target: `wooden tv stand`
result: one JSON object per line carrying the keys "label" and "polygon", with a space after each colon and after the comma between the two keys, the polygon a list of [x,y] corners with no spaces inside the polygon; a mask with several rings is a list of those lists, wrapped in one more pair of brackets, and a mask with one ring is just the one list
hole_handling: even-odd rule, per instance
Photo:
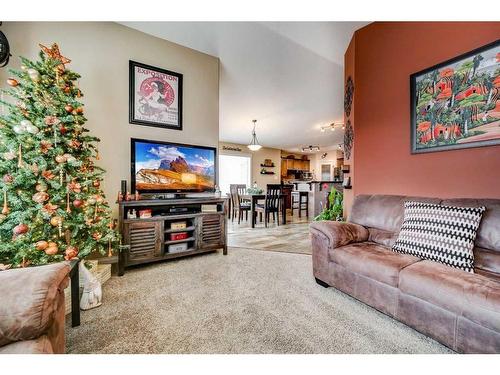
{"label": "wooden tv stand", "polygon": [[[198,198],[166,199],[144,200],[119,202],[119,227],[124,239],[124,244],[129,246],[129,250],[120,252],[118,268],[118,275],[123,275],[126,267],[134,265],[181,257],[214,251],[223,248],[223,255],[227,255],[226,202],[225,198],[211,197]],[[152,209],[152,218],[127,218],[127,211],[132,210]],[[187,250],[169,253],[168,248],[170,244],[187,243]],[[174,241],[170,241],[170,234],[176,232],[188,232],[188,238]],[[170,228],[171,222],[185,221],[187,226],[185,229],[174,229]],[[202,205],[210,205],[217,208],[216,212],[202,212]]]}

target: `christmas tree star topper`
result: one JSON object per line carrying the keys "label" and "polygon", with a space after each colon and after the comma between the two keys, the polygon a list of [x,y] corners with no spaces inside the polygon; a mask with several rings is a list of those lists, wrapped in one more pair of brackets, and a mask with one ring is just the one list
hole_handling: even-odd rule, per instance
{"label": "christmas tree star topper", "polygon": [[39,44],[40,47],[45,54],[49,57],[53,59],[58,60],[62,63],[57,67],[63,70],[65,69],[65,64],[70,64],[71,60],[61,55],[59,48],[57,44],[58,43],[53,43],[51,47],[52,48],[49,48],[41,44]]}

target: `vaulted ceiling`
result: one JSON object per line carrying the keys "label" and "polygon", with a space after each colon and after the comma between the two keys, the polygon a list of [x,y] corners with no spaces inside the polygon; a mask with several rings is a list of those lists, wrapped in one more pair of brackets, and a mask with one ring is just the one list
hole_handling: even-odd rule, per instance
{"label": "vaulted ceiling", "polygon": [[367,24],[366,22],[123,22],[126,26],[220,58],[220,140],[230,142],[247,144],[251,139],[252,119],[257,119],[257,136],[262,145],[295,151],[306,145],[318,145],[324,150],[336,148],[343,140],[342,131],[321,133],[320,126],[342,121],[343,105],[343,73],[344,53],[355,30]]}

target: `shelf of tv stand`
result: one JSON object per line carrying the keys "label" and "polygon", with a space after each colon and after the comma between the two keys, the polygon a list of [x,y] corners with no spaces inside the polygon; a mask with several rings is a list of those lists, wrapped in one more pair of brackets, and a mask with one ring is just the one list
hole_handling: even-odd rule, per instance
{"label": "shelf of tv stand", "polygon": [[166,244],[164,245],[169,245],[173,244],[182,243],[186,242],[195,241],[195,239],[194,237],[190,237],[188,238],[176,240],[168,240],[164,242]]}
{"label": "shelf of tv stand", "polygon": [[189,227],[178,229],[169,229],[165,230],[165,233],[171,233],[186,232],[190,232],[195,230],[195,226],[189,226]]}

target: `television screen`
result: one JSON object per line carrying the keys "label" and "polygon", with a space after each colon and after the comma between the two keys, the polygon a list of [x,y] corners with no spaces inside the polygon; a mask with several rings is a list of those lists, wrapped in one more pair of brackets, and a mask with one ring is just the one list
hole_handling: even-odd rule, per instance
{"label": "television screen", "polygon": [[216,148],[151,141],[136,139],[132,139],[132,191],[137,190],[141,192],[199,192],[214,191],[216,178],[215,171],[215,160]]}

